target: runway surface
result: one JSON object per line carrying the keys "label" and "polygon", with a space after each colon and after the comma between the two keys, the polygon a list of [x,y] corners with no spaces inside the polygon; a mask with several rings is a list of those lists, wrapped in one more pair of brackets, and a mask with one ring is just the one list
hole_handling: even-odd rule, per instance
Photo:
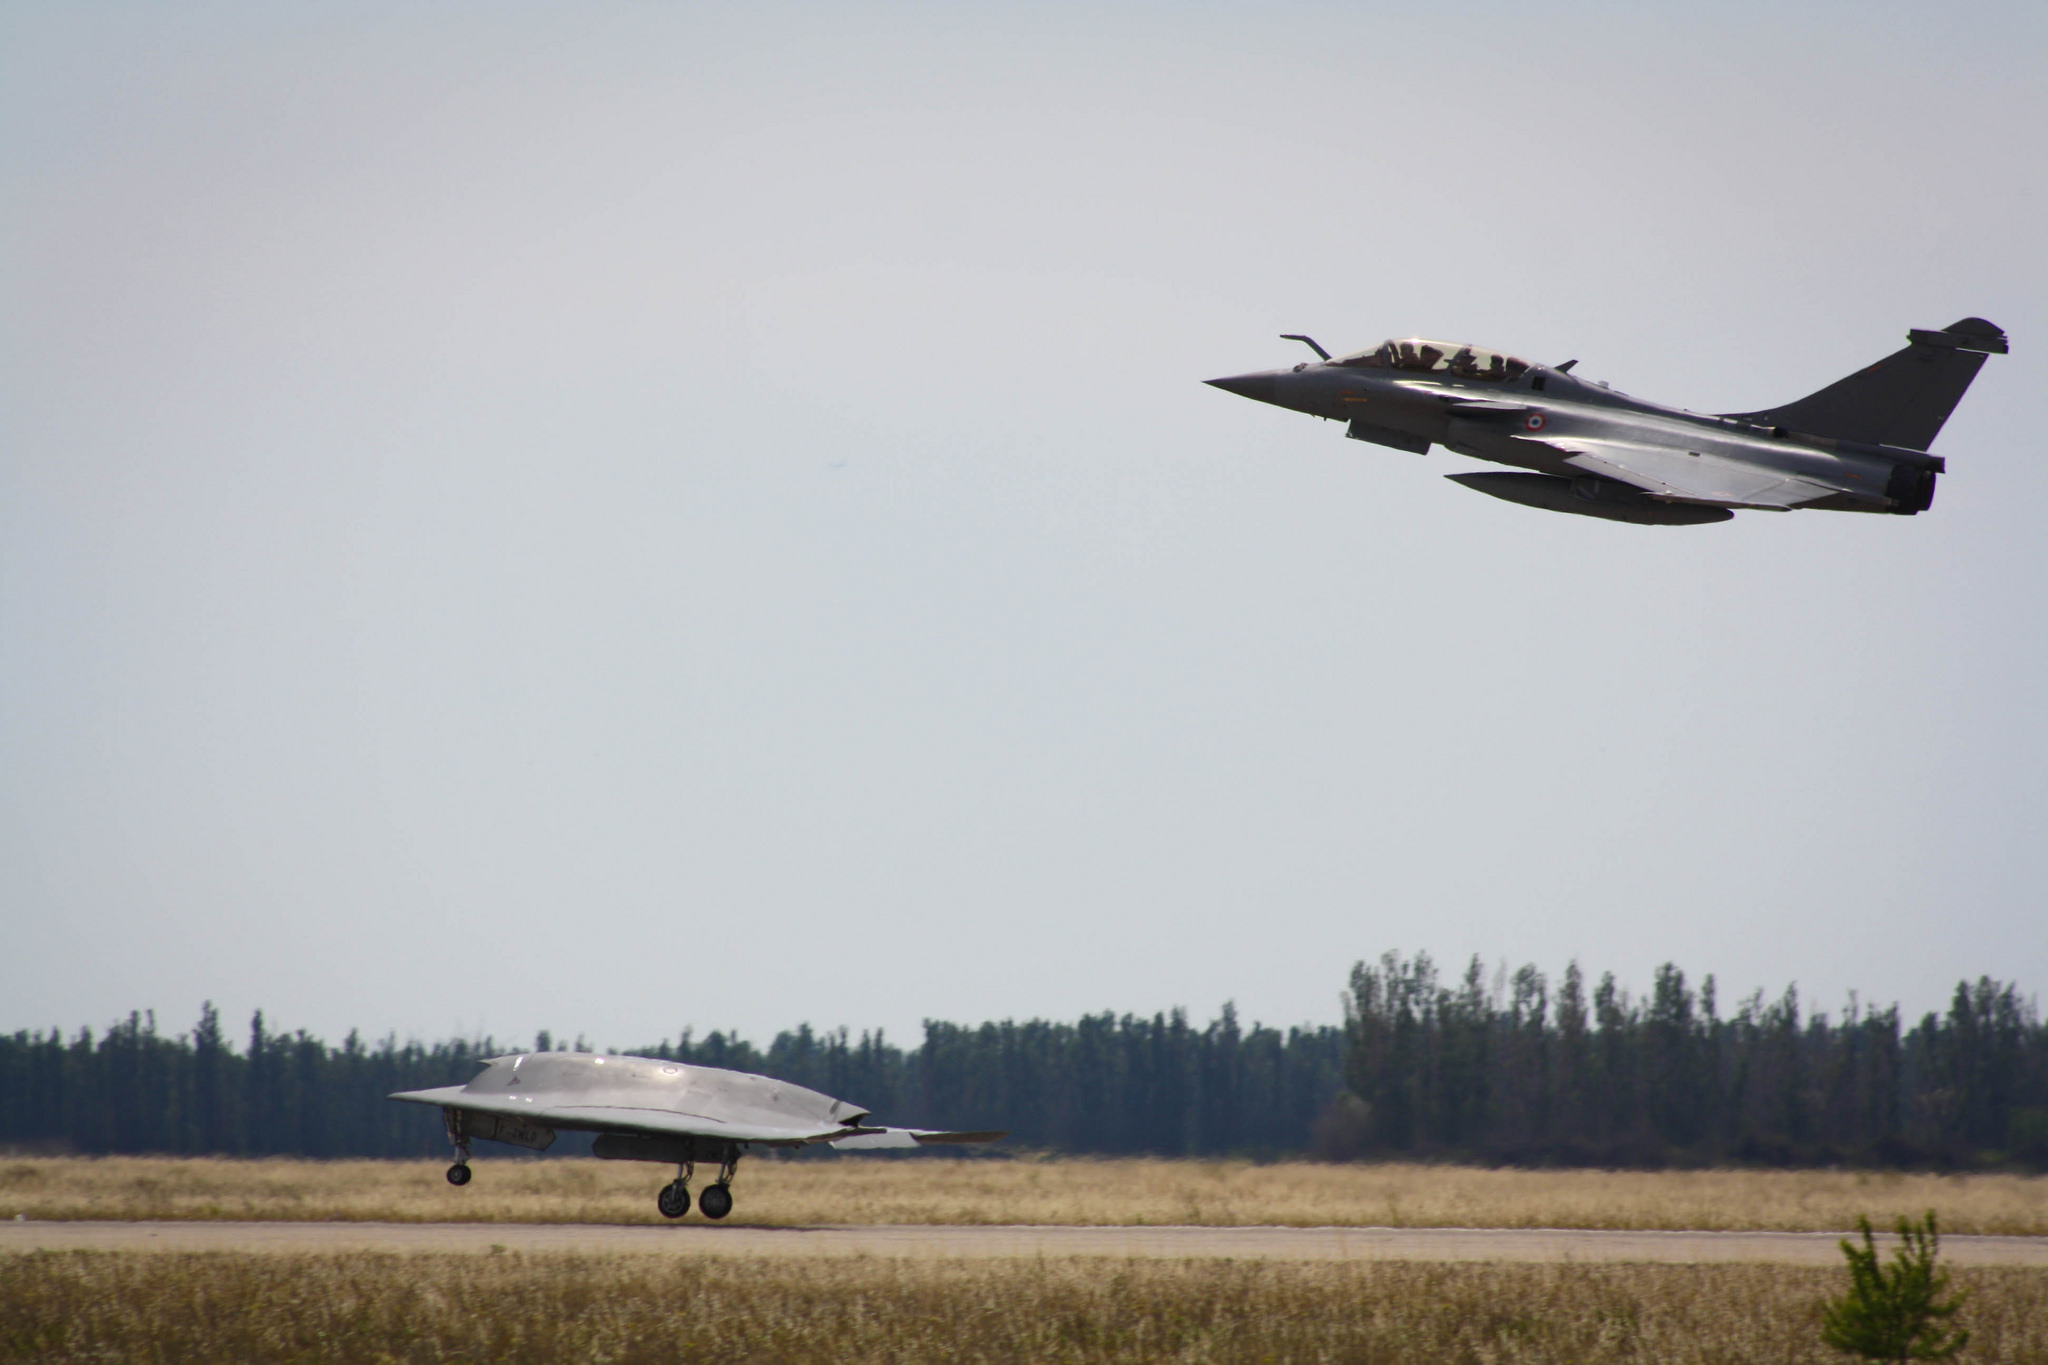
{"label": "runway surface", "polygon": [[[1382,1260],[1449,1262],[1707,1263],[1724,1262],[1840,1265],[1839,1233],[1597,1231],[1544,1229],[995,1226],[917,1225],[774,1227],[688,1223],[643,1226],[574,1224],[294,1222],[14,1222],[0,1223],[0,1254],[59,1251],[251,1252],[299,1254],[359,1251],[480,1254],[504,1252],[769,1257],[868,1256],[910,1258],[1096,1257],[1161,1259]],[[2048,1238],[1949,1235],[1940,1242],[1944,1260],[1956,1265],[2048,1266]]]}

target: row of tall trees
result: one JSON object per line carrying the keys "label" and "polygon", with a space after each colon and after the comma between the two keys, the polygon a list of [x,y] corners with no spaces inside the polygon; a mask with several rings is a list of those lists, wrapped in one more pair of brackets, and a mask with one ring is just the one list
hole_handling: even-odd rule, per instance
{"label": "row of tall trees", "polygon": [[125,1152],[397,1156],[440,1149],[438,1116],[427,1110],[383,1102],[390,1091],[444,1084],[474,1074],[476,1062],[499,1051],[489,1040],[367,1045],[354,1031],[337,1047],[307,1034],[271,1032],[260,1010],[253,1017],[246,1047],[237,1049],[209,1002],[191,1032],[168,1038],[159,1031],[153,1014],[134,1013],[96,1037],[89,1028],[68,1039],[55,1030],[0,1035],[0,1146],[99,1153]]}
{"label": "row of tall trees", "polygon": [[1673,964],[1658,969],[1649,996],[1632,1001],[1608,973],[1590,988],[1574,963],[1555,988],[1533,965],[1488,979],[1477,957],[1457,979],[1445,981],[1426,954],[1354,967],[1346,1000],[1348,1104],[1324,1127],[1325,1144],[1343,1152],[1462,1157],[1492,1161],[1619,1165],[1742,1160],[1778,1164],[1973,1164],[1989,1160],[2048,1165],[2048,1028],[2014,986],[1986,979],[1957,985],[1949,1010],[1905,1028],[1897,1008],[1865,1009],[1853,999],[1840,1017],[1804,1012],[1795,987],[1773,1001],[1752,993],[1724,1017],[1711,975],[1696,990]]}
{"label": "row of tall trees", "polygon": [[[1755,993],[1723,1015],[1711,976],[1695,989],[1674,965],[1658,969],[1649,995],[1634,1000],[1607,974],[1590,988],[1575,963],[1555,986],[1534,966],[1488,976],[1477,959],[1447,981],[1427,956],[1391,956],[1353,968],[1341,1028],[1243,1027],[1230,1006],[1202,1027],[1182,1013],[962,1025],[929,1020],[917,1045],[905,1049],[880,1034],[797,1027],[762,1048],[722,1032],[627,1050],[774,1075],[868,1106],[880,1121],[916,1126],[1009,1129],[1013,1145],[1095,1153],[1393,1156],[1559,1164],[1769,1163],[1968,1164],[2001,1161],[2048,1167],[2048,1029],[2011,984],[1961,983],[1947,1012],[1906,1027],[1895,1008],[1807,1014],[1792,988],[1774,1001]],[[0,1146],[72,1151],[404,1156],[445,1150],[434,1112],[383,1101],[389,1092],[465,1081],[483,1058],[522,1049],[487,1038],[426,1044],[349,1036],[337,1047],[302,1032],[272,1032],[260,1011],[238,1047],[209,1003],[191,1032],[165,1037],[151,1015],[136,1014],[103,1032],[0,1034]],[[563,1046],[542,1033],[536,1050]],[[567,1137],[556,1151],[588,1149]]]}
{"label": "row of tall trees", "polygon": [[[627,1050],[643,1055],[765,1073],[865,1105],[881,1120],[903,1126],[1003,1128],[1024,1146],[1093,1152],[1193,1154],[1298,1152],[1317,1114],[1342,1085],[1342,1030],[1243,1028],[1228,1005],[1218,1020],[1197,1029],[1181,1011],[1150,1017],[1087,1016],[1076,1022],[926,1023],[923,1044],[906,1051],[878,1032],[816,1031],[807,1025],[779,1034],[765,1051],[720,1031]],[[0,1146],[95,1153],[133,1152],[404,1156],[444,1150],[438,1114],[384,1101],[394,1091],[461,1082],[489,1057],[523,1049],[491,1039],[367,1044],[353,1031],[337,1048],[305,1033],[273,1033],[257,1012],[244,1049],[233,1047],[210,1003],[189,1035],[163,1036],[152,1015],[135,1014],[99,1035],[24,1032],[0,1036]],[[543,1032],[533,1050],[568,1049]],[[557,1151],[587,1150],[587,1141],[568,1136]]]}

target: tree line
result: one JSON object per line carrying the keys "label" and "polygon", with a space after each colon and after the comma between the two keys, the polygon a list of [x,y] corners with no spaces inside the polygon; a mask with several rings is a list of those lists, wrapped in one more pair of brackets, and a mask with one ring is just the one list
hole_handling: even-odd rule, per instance
{"label": "tree line", "polygon": [[[1674,965],[1658,969],[1649,995],[1634,1000],[1607,974],[1590,990],[1575,963],[1555,987],[1534,966],[1488,976],[1477,958],[1447,982],[1428,957],[1392,955],[1353,968],[1341,1027],[1245,1027],[1229,1005],[1203,1026],[1181,1012],[963,1024],[927,1020],[914,1047],[872,1032],[799,1028],[778,1033],[765,1050],[724,1031],[624,1051],[774,1075],[869,1107],[880,1122],[935,1128],[1008,1128],[1015,1147],[1106,1154],[1392,1157],[1542,1164],[1820,1163],[2048,1166],[2048,1029],[2011,984],[1960,983],[1949,1010],[1904,1028],[1897,1008],[1804,1014],[1795,989],[1769,1002],[1758,992],[1722,1016],[1711,976],[1696,991]],[[209,1003],[191,1031],[166,1037],[151,1014],[135,1013],[102,1032],[0,1034],[0,1147],[24,1150],[398,1157],[440,1154],[446,1145],[433,1111],[385,1102],[388,1092],[463,1082],[491,1055],[569,1047],[543,1032],[530,1048],[489,1039],[368,1042],[353,1031],[339,1044],[271,1029],[259,1010],[238,1047]],[[555,1151],[587,1151],[587,1142],[565,1134]]]}
{"label": "tree line", "polygon": [[[1300,1151],[1313,1120],[1342,1083],[1342,1030],[1242,1028],[1227,1005],[1217,1020],[1199,1029],[1179,1010],[1151,1017],[1089,1015],[1074,1023],[1004,1021],[972,1027],[929,1020],[921,1046],[903,1049],[879,1031],[815,1030],[807,1024],[778,1034],[766,1051],[723,1031],[626,1049],[640,1055],[769,1074],[868,1106],[878,1119],[901,1126],[1007,1128],[1015,1145],[1079,1152],[1282,1155]],[[273,1032],[258,1010],[244,1047],[236,1049],[209,1002],[191,1032],[166,1037],[152,1014],[137,1012],[100,1034],[24,1031],[0,1036],[0,1147],[22,1150],[396,1157],[439,1153],[447,1146],[434,1111],[384,1100],[394,1091],[462,1082],[487,1058],[527,1050],[571,1050],[544,1030],[529,1047],[482,1039],[368,1044],[354,1031],[337,1047],[304,1032]],[[588,1151],[588,1138],[564,1133],[555,1151]]]}
{"label": "tree line", "polygon": [[1649,995],[1633,1001],[1607,973],[1590,989],[1575,962],[1555,987],[1532,965],[1488,980],[1476,956],[1461,976],[1446,982],[1426,954],[1354,966],[1345,1000],[1346,1096],[1321,1133],[1331,1155],[1445,1156],[1494,1162],[1633,1166],[1719,1163],[1969,1166],[1995,1162],[2048,1167],[2048,1028],[2016,987],[1986,978],[1957,984],[1948,1010],[1905,1028],[1897,1007],[1866,1009],[1853,998],[1840,1016],[1803,1011],[1795,986],[1774,1001],[1755,991],[1724,1017],[1711,975],[1696,990],[1673,964],[1657,969]]}

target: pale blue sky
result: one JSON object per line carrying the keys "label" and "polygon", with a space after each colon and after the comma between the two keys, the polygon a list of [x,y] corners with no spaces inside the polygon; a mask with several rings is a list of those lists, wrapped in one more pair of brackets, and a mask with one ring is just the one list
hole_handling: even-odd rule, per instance
{"label": "pale blue sky", "polygon": [[[801,1020],[914,1033],[918,1021],[1237,1004],[1268,1022],[1332,1021],[1348,964],[1391,948],[1613,970],[1639,989],[1666,958],[1723,986],[1938,1006],[1962,974],[2048,984],[2048,464],[2036,409],[2048,347],[2048,14],[2038,6],[1605,6],[551,6],[7,5],[0,35],[0,1028],[96,1025],[138,1006],[183,1029],[203,999],[323,1033],[578,1032],[617,1045],[724,1025],[759,1037]],[[1412,332],[1488,343],[1703,411],[1785,402],[1969,313],[2012,333],[1936,445],[1954,470],[1921,518],[1747,514],[1724,526],[1636,529],[1476,497],[1439,477],[1471,462],[1390,452],[1198,382],[1300,358],[1284,330],[1349,348]]]}

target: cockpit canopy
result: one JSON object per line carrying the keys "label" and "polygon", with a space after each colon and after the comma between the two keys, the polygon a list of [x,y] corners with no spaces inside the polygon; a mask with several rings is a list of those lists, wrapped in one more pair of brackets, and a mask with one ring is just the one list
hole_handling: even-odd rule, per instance
{"label": "cockpit canopy", "polygon": [[1459,379],[1505,381],[1516,379],[1532,367],[1529,362],[1507,354],[1474,346],[1415,338],[1387,340],[1376,348],[1341,357],[1331,363],[1341,367],[1390,369],[1422,373],[1443,373]]}

